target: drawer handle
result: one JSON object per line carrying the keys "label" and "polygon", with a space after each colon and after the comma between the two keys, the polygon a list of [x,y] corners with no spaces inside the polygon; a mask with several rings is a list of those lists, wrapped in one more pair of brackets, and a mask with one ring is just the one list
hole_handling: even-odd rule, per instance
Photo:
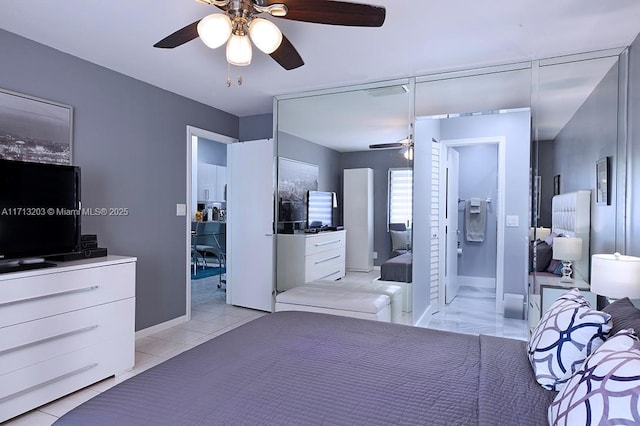
{"label": "drawer handle", "polygon": [[21,390],[19,391],[1,398],[0,399],[0,404],[8,400],[16,397],[30,392],[36,389],[44,387],[54,383],[84,372],[96,367],[99,364],[93,363],[72,371],[48,380],[43,382]]}
{"label": "drawer handle", "polygon": [[315,262],[316,266],[318,264],[324,263],[331,260],[337,259],[341,257],[341,255],[335,255],[337,256],[330,257],[322,260],[316,261]]}
{"label": "drawer handle", "polygon": [[338,270],[336,271],[335,271],[331,273],[326,275],[316,279],[321,280],[336,274],[342,273],[340,272],[342,271]]}
{"label": "drawer handle", "polygon": [[338,243],[341,242],[341,239],[336,239],[338,240],[333,240],[324,242],[316,243],[315,244],[316,247],[332,244]]}
{"label": "drawer handle", "polygon": [[0,306],[4,306],[14,304],[30,301],[33,301],[53,297],[72,294],[77,293],[96,290],[100,287],[96,285],[92,286],[78,289],[67,290],[60,292],[41,295],[11,301],[0,303]]}
{"label": "drawer handle", "polygon": [[53,336],[48,337],[38,340],[0,351],[0,356],[8,353],[13,352],[33,346],[45,343],[51,341],[63,338],[69,336],[80,334],[85,332],[90,331],[98,327],[97,325],[90,326],[78,329],[63,333]]}

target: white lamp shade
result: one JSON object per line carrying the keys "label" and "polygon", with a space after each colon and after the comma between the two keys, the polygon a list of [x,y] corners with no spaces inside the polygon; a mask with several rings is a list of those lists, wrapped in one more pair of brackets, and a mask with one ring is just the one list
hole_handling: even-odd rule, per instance
{"label": "white lamp shade", "polygon": [[258,49],[267,54],[273,53],[280,45],[282,41],[282,34],[278,27],[270,21],[262,18],[254,18],[249,26],[249,32],[252,40]]}
{"label": "white lamp shade", "polygon": [[640,299],[640,257],[628,256],[617,254],[596,254],[592,256],[591,269],[591,291],[597,294],[616,299],[627,297],[634,299]]}
{"label": "white lamp shade", "polygon": [[553,241],[553,259],[559,260],[570,261],[580,260],[582,257],[582,238],[560,237],[556,237]]}
{"label": "white lamp shade", "polygon": [[198,34],[201,40],[210,48],[214,49],[223,45],[228,40],[232,30],[232,24],[230,19],[226,14],[216,13],[217,14],[212,14],[205,17],[198,23],[197,28]]}
{"label": "white lamp shade", "polygon": [[252,55],[252,46],[248,36],[232,34],[227,43],[226,50],[226,57],[228,62],[233,65],[240,66],[246,66],[251,63]]}

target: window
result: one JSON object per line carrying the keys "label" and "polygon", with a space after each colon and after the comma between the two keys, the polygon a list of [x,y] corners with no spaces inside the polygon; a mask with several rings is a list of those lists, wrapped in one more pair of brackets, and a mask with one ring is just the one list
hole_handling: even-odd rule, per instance
{"label": "window", "polygon": [[410,228],[412,221],[412,202],[413,180],[413,170],[410,168],[394,168],[389,169],[388,182],[389,187],[388,198],[388,223],[403,223]]}

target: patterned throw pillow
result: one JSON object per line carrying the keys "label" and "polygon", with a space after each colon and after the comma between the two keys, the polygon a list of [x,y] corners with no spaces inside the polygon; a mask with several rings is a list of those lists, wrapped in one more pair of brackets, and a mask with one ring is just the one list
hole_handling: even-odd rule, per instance
{"label": "patterned throw pillow", "polygon": [[609,339],[588,358],[550,405],[548,412],[549,425],[623,425],[640,424],[640,342],[632,328],[621,331]]}
{"label": "patterned throw pillow", "polygon": [[611,318],[609,314],[591,309],[589,303],[582,295],[578,289],[573,289],[560,296],[543,315],[528,342],[528,355],[537,380],[545,389],[558,391],[564,388],[567,382],[588,356],[596,350],[606,339],[611,328]]}

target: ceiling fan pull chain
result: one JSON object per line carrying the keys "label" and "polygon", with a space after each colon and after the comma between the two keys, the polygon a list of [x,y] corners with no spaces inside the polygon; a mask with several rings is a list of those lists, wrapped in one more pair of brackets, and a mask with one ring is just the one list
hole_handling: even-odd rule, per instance
{"label": "ceiling fan pull chain", "polygon": [[241,73],[239,73],[238,78],[238,80],[237,81],[239,86],[242,85],[243,81],[243,79]]}
{"label": "ceiling fan pull chain", "polygon": [[227,63],[227,87],[231,87],[230,69],[230,65],[231,64]]}

